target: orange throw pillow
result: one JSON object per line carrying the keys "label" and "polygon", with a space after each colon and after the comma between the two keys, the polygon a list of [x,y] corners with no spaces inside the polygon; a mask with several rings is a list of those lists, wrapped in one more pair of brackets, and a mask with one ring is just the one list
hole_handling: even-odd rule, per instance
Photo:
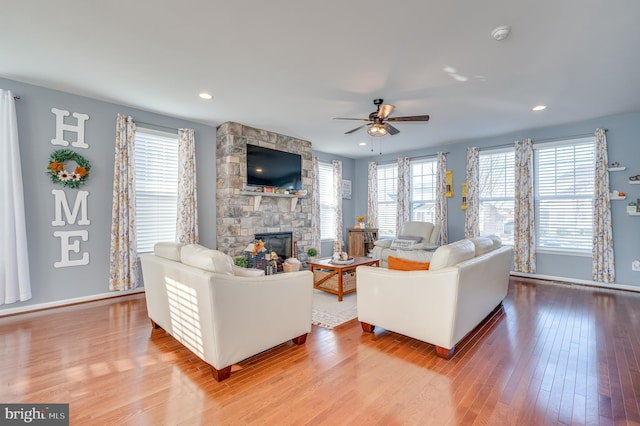
{"label": "orange throw pillow", "polygon": [[418,270],[428,270],[431,262],[420,262],[399,258],[392,256],[388,256],[388,269],[393,270],[401,270],[405,271]]}

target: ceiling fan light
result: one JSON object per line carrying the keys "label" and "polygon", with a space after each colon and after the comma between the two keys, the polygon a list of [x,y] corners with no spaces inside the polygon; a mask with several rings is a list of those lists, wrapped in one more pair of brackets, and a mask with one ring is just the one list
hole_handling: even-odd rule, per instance
{"label": "ceiling fan light", "polygon": [[378,137],[387,135],[387,131],[385,127],[381,125],[376,123],[371,126],[367,131],[370,136]]}

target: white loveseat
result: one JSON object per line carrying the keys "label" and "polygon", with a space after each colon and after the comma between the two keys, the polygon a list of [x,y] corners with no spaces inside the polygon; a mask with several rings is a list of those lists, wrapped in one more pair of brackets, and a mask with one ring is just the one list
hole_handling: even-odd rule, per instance
{"label": "white loveseat", "polygon": [[305,343],[307,334],[311,329],[311,318],[313,286],[313,277],[310,271],[294,272],[265,276],[263,271],[240,268],[234,265],[231,257],[221,252],[198,245],[184,245],[173,243],[157,243],[152,254],[142,254],[141,259],[148,313],[154,328],[160,327],[179,341],[196,355],[210,365],[215,379],[220,381],[229,377],[233,364],[290,340],[297,344]]}
{"label": "white loveseat", "polygon": [[388,264],[388,257],[391,256],[421,262],[426,262],[430,261],[435,249],[439,246],[440,226],[427,222],[407,222],[403,226],[398,236],[394,239],[382,239],[374,242],[374,247],[372,251],[372,258],[380,261],[380,266],[386,268]]}
{"label": "white loveseat", "polygon": [[429,271],[402,271],[362,266],[357,268],[358,286],[357,308],[359,320],[364,331],[372,332],[378,326],[435,345],[437,355],[447,359],[453,356],[455,345],[496,309],[500,308],[508,289],[509,274],[514,250],[509,246],[502,246],[498,237],[482,237],[476,239],[460,241],[440,247],[433,254]]}

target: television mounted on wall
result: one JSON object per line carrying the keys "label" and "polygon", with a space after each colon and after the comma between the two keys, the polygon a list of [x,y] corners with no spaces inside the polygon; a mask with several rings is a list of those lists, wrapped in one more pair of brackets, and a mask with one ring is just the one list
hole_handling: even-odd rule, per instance
{"label": "television mounted on wall", "polygon": [[271,187],[290,190],[298,190],[302,189],[301,181],[302,171],[302,160],[301,155],[258,146],[256,145],[246,144],[246,158],[247,186]]}

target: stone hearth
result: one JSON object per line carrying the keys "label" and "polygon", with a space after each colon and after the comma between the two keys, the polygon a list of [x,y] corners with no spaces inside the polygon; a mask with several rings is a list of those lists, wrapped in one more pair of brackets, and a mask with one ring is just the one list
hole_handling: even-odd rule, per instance
{"label": "stone hearth", "polygon": [[[217,249],[235,257],[242,254],[245,247],[254,240],[254,234],[281,232],[291,232],[300,252],[305,251],[311,244],[312,147],[310,142],[232,122],[225,122],[217,128],[216,145],[217,189],[216,199],[217,213]],[[241,193],[246,187],[246,143],[298,154],[302,155],[302,191],[307,190],[307,195],[298,199],[292,211],[292,198],[263,196],[257,209],[255,208],[258,197]]]}

